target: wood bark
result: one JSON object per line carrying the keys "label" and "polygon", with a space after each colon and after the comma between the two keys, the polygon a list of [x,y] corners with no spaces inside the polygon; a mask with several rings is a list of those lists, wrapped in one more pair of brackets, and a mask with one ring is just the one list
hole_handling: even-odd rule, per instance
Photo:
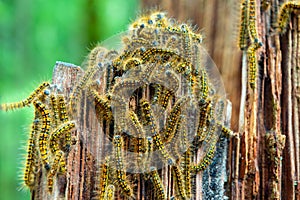
{"label": "wood bark", "polygon": [[[263,47],[257,53],[259,65],[256,90],[252,91],[247,88],[246,77],[241,75],[247,71],[246,52],[239,53],[230,36],[238,34],[238,25],[240,2],[215,0],[209,1],[201,0],[189,1],[185,0],[171,1],[155,1],[143,0],[143,6],[147,8],[157,5],[161,8],[166,10],[173,16],[182,20],[190,19],[200,27],[206,35],[205,42],[208,51],[220,69],[228,96],[233,104],[232,129],[239,133],[239,139],[229,141],[228,168],[229,173],[226,191],[230,199],[299,199],[299,124],[299,16],[292,14],[291,21],[288,25],[287,31],[283,34],[276,33],[276,23],[279,9],[284,1],[273,0],[271,1],[256,1],[256,9],[257,27],[259,38],[263,43]],[[270,6],[264,7],[266,2]]]}
{"label": "wood bark", "polygon": [[[178,18],[183,21],[190,19],[200,27],[204,27],[206,48],[221,71],[228,96],[233,105],[232,126],[239,137],[231,139],[228,144],[227,139],[221,138],[218,144],[218,151],[211,166],[197,180],[200,184],[201,190],[197,190],[197,199],[244,199],[300,199],[300,161],[299,130],[300,80],[299,76],[300,28],[300,18],[296,15],[292,15],[287,31],[283,34],[277,34],[274,25],[277,19],[278,9],[282,1],[272,0],[269,9],[262,9],[260,0],[256,1],[257,5],[257,28],[260,39],[264,46],[257,51],[259,70],[258,68],[257,85],[254,91],[248,88],[246,78],[242,76],[247,69],[246,52],[239,52],[232,39],[232,35],[237,35],[238,28],[233,28],[238,17],[239,11],[234,1],[210,0],[211,1],[199,0],[154,1],[142,0],[143,8],[149,8],[157,6],[168,11],[169,15]],[[97,120],[91,116],[87,99],[82,100],[79,112],[81,117],[77,131],[73,134],[77,141],[67,159],[68,173],[57,181],[52,195],[46,194],[45,181],[42,177],[39,184],[32,192],[32,199],[90,199],[96,195],[92,192],[99,190],[97,182],[93,177],[97,177],[99,161],[104,157],[103,152],[105,142],[103,130],[99,128]],[[83,72],[77,67],[58,63],[53,78],[54,83],[61,84],[67,97],[72,85],[77,81],[76,76]],[[170,173],[166,166],[162,171],[162,177],[167,193],[171,192],[173,187],[170,181]],[[220,176],[212,180],[215,167],[222,167]],[[138,183],[140,188],[147,183]],[[141,194],[149,190],[141,189]],[[224,154],[228,148],[228,155]],[[148,196],[152,198],[151,191]],[[212,186],[218,185],[217,189]],[[227,165],[223,164],[227,161]]]}

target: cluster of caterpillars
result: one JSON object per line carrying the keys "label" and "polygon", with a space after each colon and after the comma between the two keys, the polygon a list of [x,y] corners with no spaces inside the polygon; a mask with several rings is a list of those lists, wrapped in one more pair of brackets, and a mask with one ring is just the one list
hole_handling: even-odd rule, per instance
{"label": "cluster of caterpillars", "polygon": [[53,93],[54,90],[51,86],[49,82],[44,82],[27,98],[21,102],[5,104],[1,104],[1,110],[12,110],[21,108],[32,105],[34,106],[34,116],[28,140],[27,155],[25,162],[24,177],[23,175],[24,184],[30,188],[34,187],[36,183],[36,175],[44,168],[47,174],[47,185],[49,192],[52,192],[53,186],[53,178],[59,173],[65,174],[66,170],[66,163],[65,159],[71,148],[71,144],[72,140],[71,136],[71,132],[75,127],[75,121],[71,121],[67,113],[65,98],[63,94]]}
{"label": "cluster of caterpillars", "polygon": [[[1,105],[1,110],[11,110],[33,104],[36,111],[29,140],[24,181],[28,187],[34,186],[34,175],[37,170],[45,169],[47,173],[48,190],[52,193],[53,179],[57,174],[66,172],[65,159],[71,149],[71,132],[80,121],[77,121],[77,112],[80,107],[80,101],[84,93],[93,105],[99,123],[110,127],[107,136],[112,145],[113,151],[108,153],[100,164],[99,189],[96,199],[114,199],[114,195],[118,193],[126,199],[139,199],[132,180],[127,177],[129,173],[137,173],[152,185],[154,199],[193,199],[195,191],[194,185],[195,175],[205,169],[211,163],[220,133],[230,137],[233,133],[224,126],[224,118],[226,103],[225,95],[220,88],[217,75],[212,73],[215,66],[207,64],[209,58],[202,46],[202,35],[196,32],[190,25],[178,22],[173,19],[167,17],[166,13],[161,11],[151,11],[136,19],[129,27],[128,31],[122,34],[122,48],[111,50],[101,46],[95,47],[88,56],[86,71],[73,89],[66,104],[66,98],[49,83],[44,83],[25,100],[21,102]],[[171,196],[165,192],[166,189],[160,173],[162,166],[169,166],[174,187]],[[99,83],[103,87],[105,92],[99,92]],[[95,77],[96,75],[100,77],[100,82]]]}
{"label": "cluster of caterpillars", "polygon": [[[256,17],[256,9],[260,7],[256,7],[256,0],[241,0],[240,27],[239,34],[238,45],[241,50],[246,50],[247,55],[248,75],[248,82],[251,89],[255,89],[258,66],[257,59],[257,54],[256,56],[257,51],[263,44],[259,39],[257,32]],[[277,22],[273,25],[277,33],[281,34],[285,32],[288,25],[290,21],[291,14],[299,14],[300,7],[300,3],[297,1],[287,1],[282,4],[279,10],[277,17]],[[270,1],[265,0],[261,2],[262,9],[267,10],[272,6]],[[248,43],[250,38],[250,44]]]}
{"label": "cluster of caterpillars", "polygon": [[[257,60],[256,51],[262,46],[262,42],[258,39],[257,29],[256,18],[256,11],[257,7],[256,4],[256,0],[241,0],[241,4],[240,25],[239,38],[238,45],[241,50],[246,50],[247,52],[248,74],[248,82],[251,89],[255,89],[256,81],[257,65]],[[250,46],[249,44],[249,37],[250,39]]]}

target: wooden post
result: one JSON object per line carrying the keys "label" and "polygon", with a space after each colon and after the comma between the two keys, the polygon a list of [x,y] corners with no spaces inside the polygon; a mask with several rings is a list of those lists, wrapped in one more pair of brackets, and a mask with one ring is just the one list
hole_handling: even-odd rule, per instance
{"label": "wooden post", "polygon": [[[214,60],[220,68],[229,97],[233,104],[233,118],[234,130],[238,132],[239,138],[230,140],[229,147],[225,139],[221,138],[216,155],[212,164],[197,180],[201,184],[197,186],[197,199],[222,199],[226,196],[231,199],[299,199],[300,195],[299,126],[299,82],[299,63],[300,18],[292,14],[292,19],[285,33],[280,35],[276,31],[274,25],[277,19],[278,9],[282,2],[277,0],[270,1],[271,5],[268,9],[261,8],[261,0],[256,1],[257,25],[259,37],[263,43],[263,47],[257,51],[258,63],[257,87],[253,91],[248,87],[245,78],[240,76],[240,68],[244,73],[247,67],[246,53],[242,52],[242,60],[244,64],[240,64],[240,56],[231,42],[234,29],[230,28],[235,18],[221,17],[222,13],[232,13],[227,10],[233,7],[234,1],[227,1],[215,0],[211,1],[197,0],[189,3],[185,0],[169,1],[160,1],[160,6],[168,11],[171,16],[177,17],[181,20],[192,19],[201,27],[205,26],[206,37],[206,45]],[[98,121],[93,116],[87,99],[83,98],[80,106],[77,131],[72,134],[76,142],[68,156],[67,163],[68,173],[55,181],[55,187],[52,195],[46,194],[45,179],[40,179],[39,185],[32,190],[32,199],[58,199],[62,198],[75,199],[91,199],[96,196],[95,191],[99,190],[97,181],[94,177],[98,177],[99,162],[103,159],[107,141],[104,137],[105,133],[99,126]],[[77,75],[83,72],[77,67],[58,63],[53,78],[54,83],[60,85],[67,97]],[[173,189],[168,167],[162,167],[161,175],[166,191],[170,195]],[[140,189],[138,195],[146,193],[149,199],[153,198],[150,190]],[[138,188],[148,188],[147,182],[137,182]],[[226,169],[224,162],[226,160],[223,149],[228,149],[228,160]],[[143,6],[153,5],[153,1],[143,0]],[[240,91],[240,78],[244,85]],[[39,177],[43,177],[43,171],[39,171]],[[240,98],[236,97],[241,97],[242,105],[240,109]],[[130,179],[137,178],[130,175]]]}
{"label": "wooden post", "polygon": [[[208,1],[203,0],[189,1],[185,0],[171,1],[155,1],[143,0],[143,8],[150,8],[157,4],[161,8],[167,10],[169,14],[182,20],[190,19],[197,23],[206,36],[204,42],[208,50],[221,72],[229,98],[233,104],[232,128],[240,134],[239,140],[231,140],[229,145],[228,164],[229,175],[226,193],[231,199],[300,199],[300,189],[299,179],[300,173],[299,152],[299,40],[299,12],[292,14],[287,30],[284,34],[280,34],[275,30],[280,6],[286,1],[273,0],[269,1],[256,0],[256,17],[259,39],[263,42],[263,46],[257,53],[259,67],[257,78],[257,88],[253,91],[247,88],[247,67],[246,50],[243,54],[240,62],[240,56],[230,37],[234,34],[237,38],[239,28],[231,28],[238,25],[240,2],[216,0]],[[244,87],[240,89],[241,82]]]}

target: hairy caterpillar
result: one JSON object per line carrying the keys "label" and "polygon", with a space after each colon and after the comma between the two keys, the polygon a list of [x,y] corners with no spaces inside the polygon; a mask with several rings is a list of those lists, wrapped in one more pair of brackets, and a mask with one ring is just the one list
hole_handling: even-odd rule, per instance
{"label": "hairy caterpillar", "polygon": [[290,17],[291,13],[296,11],[300,9],[300,3],[295,1],[290,1],[283,3],[281,7],[278,15],[277,26],[278,26],[277,29],[280,33],[284,33],[286,29],[286,27],[289,22]]}
{"label": "hairy caterpillar", "polygon": [[256,50],[260,48],[262,45],[262,43],[256,40],[255,42],[251,44],[247,51],[248,69],[249,70],[248,77],[248,81],[251,88],[254,89],[255,87],[256,78],[257,66],[257,61]]}
{"label": "hairy caterpillar", "polygon": [[112,200],[116,199],[114,197],[115,190],[115,186],[113,185],[108,185],[105,189],[105,191],[104,200]]}
{"label": "hairy caterpillar", "polygon": [[0,110],[4,110],[7,111],[22,108],[31,104],[33,100],[37,98],[38,94],[39,96],[43,90],[50,86],[49,82],[44,82],[36,89],[24,100],[20,102],[5,104],[1,104],[0,106]]}
{"label": "hairy caterpillar", "polygon": [[184,183],[184,181],[182,173],[180,167],[176,165],[172,165],[171,168],[172,173],[175,183],[176,187],[176,191],[178,192],[181,199],[187,199]]}
{"label": "hairy caterpillar", "polygon": [[123,192],[129,197],[133,197],[133,191],[128,182],[126,179],[125,169],[124,167],[122,153],[123,140],[121,136],[119,135],[115,135],[113,139],[114,150],[116,162],[116,171],[117,181]]}
{"label": "hairy caterpillar", "polygon": [[33,101],[33,104],[38,112],[39,112],[42,118],[42,124],[39,137],[39,148],[42,161],[46,170],[50,170],[50,166],[48,158],[48,144],[49,132],[51,125],[51,118],[47,106],[39,101]]}
{"label": "hairy caterpillar", "polygon": [[165,200],[166,198],[163,186],[160,178],[156,168],[154,167],[150,167],[150,177],[151,175],[150,179],[152,182],[153,183],[156,195],[156,199],[161,200]]}
{"label": "hairy caterpillar", "polygon": [[252,39],[252,41],[254,41],[258,39],[258,36],[256,28],[256,0],[249,0],[249,29],[250,35]]}
{"label": "hairy caterpillar", "polygon": [[36,149],[35,151],[36,147],[37,149],[36,144],[37,137],[39,130],[39,119],[35,118],[32,124],[31,131],[28,141],[27,154],[27,156],[25,164],[24,176],[23,179],[26,186],[31,187],[34,185],[34,178],[32,178],[33,170],[33,166],[35,159],[34,151],[35,153]]}
{"label": "hairy caterpillar", "polygon": [[241,50],[245,50],[248,44],[249,33],[248,26],[248,21],[249,19],[248,14],[249,16],[248,9],[248,0],[241,0],[241,11],[240,18],[241,16],[240,23],[240,27],[239,36],[238,45]]}

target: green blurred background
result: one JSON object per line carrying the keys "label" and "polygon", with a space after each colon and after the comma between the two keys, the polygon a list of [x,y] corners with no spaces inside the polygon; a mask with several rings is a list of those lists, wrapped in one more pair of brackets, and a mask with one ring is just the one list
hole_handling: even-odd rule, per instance
{"label": "green blurred background", "polygon": [[[127,26],[135,17],[140,7],[138,0],[50,0],[0,0],[0,103],[18,101],[27,97],[42,81],[51,80],[52,72],[56,61],[63,61],[79,65],[82,63],[89,50],[93,48],[97,43],[123,30],[126,30]],[[25,108],[20,110],[4,113],[6,112],[0,111],[0,128],[1,132],[0,137],[0,188],[1,199],[8,200],[29,199],[29,193],[28,189],[18,190],[23,184],[22,177],[23,172],[24,158],[23,154],[26,153],[26,142],[33,114],[32,108]]]}

